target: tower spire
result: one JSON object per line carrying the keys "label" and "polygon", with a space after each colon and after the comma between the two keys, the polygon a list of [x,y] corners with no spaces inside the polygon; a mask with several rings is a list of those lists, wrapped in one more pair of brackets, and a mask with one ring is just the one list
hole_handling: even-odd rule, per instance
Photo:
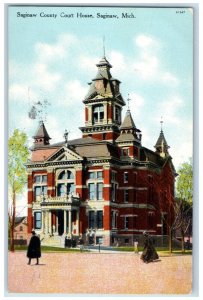
{"label": "tower spire", "polygon": [[127,100],[128,104],[127,107],[129,111],[130,109],[129,102],[132,100],[130,98],[128,93],[128,97]]}
{"label": "tower spire", "polygon": [[171,147],[169,146],[168,145],[163,132],[163,117],[161,117],[160,125],[161,123],[161,129],[160,134],[156,143],[154,147],[155,147],[156,151],[156,153],[157,153],[163,158],[167,157],[169,155],[168,150]]}
{"label": "tower spire", "polygon": [[161,127],[161,131],[163,131],[163,117],[161,115],[161,122],[160,120]]}

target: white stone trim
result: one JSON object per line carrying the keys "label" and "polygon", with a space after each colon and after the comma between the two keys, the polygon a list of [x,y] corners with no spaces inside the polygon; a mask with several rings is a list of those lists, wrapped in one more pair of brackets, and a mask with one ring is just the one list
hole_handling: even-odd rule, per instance
{"label": "white stone trim", "polygon": [[75,185],[75,188],[87,188],[87,185]]}
{"label": "white stone trim", "polygon": [[138,217],[138,215],[136,214],[127,214],[123,215],[118,216],[120,217]]}

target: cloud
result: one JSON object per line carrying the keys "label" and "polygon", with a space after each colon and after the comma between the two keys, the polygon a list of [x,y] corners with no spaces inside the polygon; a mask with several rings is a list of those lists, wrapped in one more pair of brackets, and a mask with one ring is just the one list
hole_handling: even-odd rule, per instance
{"label": "cloud", "polygon": [[[9,98],[11,101],[15,101],[19,100],[23,102],[28,102],[29,93],[28,91],[29,87],[26,85],[15,83],[11,85],[10,84],[9,91]],[[35,93],[32,92],[32,97],[35,97]]]}
{"label": "cloud", "polygon": [[51,45],[44,43],[37,43],[35,47],[36,51],[38,55],[38,58],[42,61],[47,61],[55,59],[62,58],[65,56],[65,50],[63,46],[59,45]]}
{"label": "cloud", "polygon": [[155,38],[142,34],[135,37],[134,40],[135,48],[136,46],[137,55],[133,63],[133,70],[137,71],[137,75],[141,80],[145,80],[149,81],[156,82],[156,81],[165,85],[169,85],[176,86],[179,84],[180,80],[173,74],[169,71],[164,68],[164,62],[160,60],[160,53],[162,46],[160,42]]}
{"label": "cloud", "polygon": [[160,118],[160,116],[162,116],[165,123],[166,122],[168,124],[176,124],[176,125],[180,124],[182,119],[181,116],[181,109],[183,106],[183,102],[182,98],[177,95],[174,95],[165,100],[163,100],[160,104],[158,109],[157,110],[156,119]]}
{"label": "cloud", "polygon": [[87,93],[88,89],[88,87],[87,86],[83,86],[79,80],[71,80],[65,84],[64,89],[64,94],[67,95],[65,100],[63,104],[66,106],[77,105],[78,102],[81,106],[82,101]]}
{"label": "cloud", "polygon": [[48,70],[48,68],[47,64],[37,62],[33,67],[33,74],[34,80],[33,85],[48,91],[53,90],[55,90],[56,86],[56,85],[61,79],[61,74],[56,72],[52,72]]}
{"label": "cloud", "polygon": [[150,49],[151,47],[156,48],[154,47],[158,48],[159,46],[159,44],[155,38],[153,37],[148,36],[144,34],[141,34],[137,36],[134,38],[134,42],[138,47],[142,47],[140,48],[147,50],[145,49]]}
{"label": "cloud", "polygon": [[40,42],[36,43],[35,47],[35,51],[37,59],[37,60],[51,63],[59,60],[60,59],[64,59],[64,57],[68,56],[69,52],[69,48],[73,46],[75,47],[77,45],[78,41],[77,37],[75,35],[69,34],[63,34],[59,35],[57,40],[56,43],[50,44],[52,43],[44,43]]}

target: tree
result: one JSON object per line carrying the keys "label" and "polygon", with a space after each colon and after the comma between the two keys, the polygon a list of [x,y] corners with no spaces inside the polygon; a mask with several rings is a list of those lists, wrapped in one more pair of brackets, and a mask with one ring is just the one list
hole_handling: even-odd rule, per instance
{"label": "tree", "polygon": [[15,129],[12,135],[9,139],[8,144],[8,177],[9,195],[11,199],[11,208],[9,214],[9,221],[10,235],[9,233],[10,241],[10,250],[14,252],[14,231],[15,227],[16,207],[16,197],[22,192],[27,180],[26,165],[29,155],[29,151],[27,145],[27,135],[23,132],[22,132],[17,129]]}
{"label": "tree", "polygon": [[178,171],[179,177],[178,175],[177,184],[177,191],[176,208],[175,206],[177,224],[176,225],[176,229],[179,229],[181,234],[182,250],[184,253],[184,240],[186,233],[190,236],[191,232],[192,222],[192,214],[193,192],[193,177],[192,162],[190,158],[189,162],[186,162],[182,164]]}

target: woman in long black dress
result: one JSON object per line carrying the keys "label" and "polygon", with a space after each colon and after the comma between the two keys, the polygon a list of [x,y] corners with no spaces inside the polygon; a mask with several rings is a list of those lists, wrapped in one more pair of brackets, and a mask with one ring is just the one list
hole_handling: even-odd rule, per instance
{"label": "woman in long black dress", "polygon": [[39,263],[39,259],[41,256],[41,243],[39,238],[36,234],[35,231],[32,231],[32,236],[29,243],[27,252],[27,256],[29,259],[28,264],[31,264],[31,260],[32,258],[36,258],[37,262],[36,263],[37,266]]}
{"label": "woman in long black dress", "polygon": [[149,235],[145,230],[143,233],[143,234],[145,238],[143,253],[142,252],[141,259],[146,263],[147,263],[154,260],[158,259],[159,257],[153,245],[153,242]]}

